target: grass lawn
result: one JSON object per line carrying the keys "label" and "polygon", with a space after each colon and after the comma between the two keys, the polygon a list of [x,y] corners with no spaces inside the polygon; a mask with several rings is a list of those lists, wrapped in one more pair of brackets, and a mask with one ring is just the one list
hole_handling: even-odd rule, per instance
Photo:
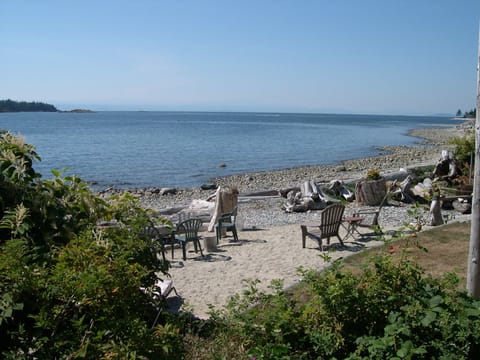
{"label": "grass lawn", "polygon": [[[470,233],[470,222],[466,223],[453,223],[437,227],[414,235],[414,238],[398,240],[386,246],[367,250],[352,256],[345,259],[345,263],[346,267],[354,269],[364,262],[367,257],[381,252],[386,251],[393,256],[400,257],[403,249],[405,248],[408,254],[419,263],[426,273],[436,277],[448,272],[457,274],[461,281],[460,285],[466,288],[466,280]],[[415,246],[415,241],[418,241],[419,245],[427,249],[427,253]]]}

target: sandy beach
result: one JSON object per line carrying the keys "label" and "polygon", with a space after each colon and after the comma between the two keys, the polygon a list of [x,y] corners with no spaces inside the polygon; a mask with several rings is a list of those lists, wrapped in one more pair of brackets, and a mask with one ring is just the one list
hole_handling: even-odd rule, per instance
{"label": "sandy beach", "polygon": [[[301,278],[297,271],[299,267],[320,270],[327,266],[322,258],[318,243],[312,240],[307,240],[307,246],[304,250],[301,245],[301,238],[300,225],[284,225],[269,228],[239,232],[239,242],[233,242],[231,237],[222,238],[217,250],[212,252],[205,252],[204,257],[190,249],[186,261],[181,260],[181,251],[177,249],[170,273],[179,294],[183,302],[182,308],[188,309],[201,318],[208,318],[209,303],[218,309],[227,303],[229,298],[246,287],[244,279],[257,279],[261,281],[258,288],[266,290],[273,279],[283,279],[285,288],[291,286],[298,282]],[[345,247],[341,247],[337,238],[332,238],[331,245],[324,248],[334,260],[370,247],[383,244],[372,236],[364,239],[355,241],[350,238],[345,243]],[[174,306],[178,306],[178,299],[172,299]],[[203,233],[202,236],[215,236],[211,233]],[[341,229],[341,235],[345,235],[345,230]]]}
{"label": "sandy beach", "polygon": [[[222,238],[215,251],[207,251],[204,242],[207,237],[215,238],[215,233],[201,232],[204,256],[194,252],[193,247],[189,247],[186,262],[181,257],[181,249],[175,250],[175,257],[172,261],[169,250],[167,254],[172,266],[170,273],[180,297],[172,297],[169,301],[173,310],[189,310],[201,318],[208,318],[209,304],[220,310],[228,302],[229,298],[247,288],[244,279],[261,281],[257,288],[267,291],[272,280],[282,279],[285,287],[289,287],[297,283],[302,279],[297,270],[299,267],[321,271],[328,265],[322,257],[322,251],[315,240],[307,239],[306,248],[302,248],[301,232],[299,224],[277,225],[239,231],[239,242],[234,242],[231,236]],[[347,257],[365,249],[384,245],[382,238],[377,236],[368,228],[357,228],[363,237],[356,234],[345,239],[346,229],[342,224],[340,234],[345,246],[341,246],[338,239],[333,237],[329,246],[324,241],[323,252],[327,252],[332,260]],[[403,227],[410,219],[407,214],[408,207],[398,207],[390,206],[381,211],[380,223],[386,234]],[[449,213],[451,221],[468,221],[471,216]],[[306,215],[309,225],[318,217],[318,212],[313,211]],[[347,216],[352,211],[353,205],[346,209]],[[424,230],[432,227],[424,225]]]}
{"label": "sandy beach", "polygon": [[[235,184],[240,190],[239,214],[241,218],[243,230],[239,232],[239,241],[234,243],[232,237],[223,238],[215,251],[207,252],[204,247],[204,257],[189,248],[186,261],[182,261],[180,248],[176,250],[170,273],[180,298],[170,297],[169,302],[173,310],[189,310],[201,318],[208,318],[209,304],[219,310],[227,303],[229,298],[245,289],[244,279],[257,279],[261,281],[259,289],[267,289],[272,279],[282,279],[286,288],[298,282],[301,278],[297,271],[299,267],[320,270],[327,266],[321,256],[322,252],[314,240],[307,240],[307,246],[304,250],[301,245],[300,223],[313,222],[318,218],[318,211],[302,213],[287,214],[279,207],[284,199],[278,196],[273,198],[242,201],[242,194],[262,190],[280,189],[300,185],[304,180],[327,181],[334,179],[354,179],[363,177],[366,169],[379,168],[384,175],[402,168],[410,168],[423,165],[433,165],[440,158],[441,150],[449,147],[448,140],[455,136],[462,136],[469,127],[461,124],[454,128],[423,129],[412,131],[413,135],[422,138],[418,145],[387,148],[380,150],[385,153],[373,158],[349,160],[335,166],[315,166],[275,171],[266,173],[244,174],[216,180],[217,185]],[[181,189],[174,195],[159,195],[158,191],[147,189],[139,193],[144,206],[158,210],[176,206],[186,206],[194,199],[205,199],[212,193],[195,189]],[[348,238],[344,247],[340,247],[337,239],[333,238],[330,246],[325,249],[333,259],[345,257],[367,248],[384,244],[373,236]],[[403,206],[389,206],[382,209],[380,224],[387,229],[400,228],[408,219],[407,213],[408,205]],[[352,203],[347,206],[345,213],[348,217],[356,206]],[[215,233],[201,232],[202,238],[215,237]],[[456,216],[457,221],[469,220],[467,216]],[[341,228],[341,236],[345,236],[345,229]],[[362,232],[370,232],[368,228],[361,228]],[[170,260],[170,252],[166,253]]]}

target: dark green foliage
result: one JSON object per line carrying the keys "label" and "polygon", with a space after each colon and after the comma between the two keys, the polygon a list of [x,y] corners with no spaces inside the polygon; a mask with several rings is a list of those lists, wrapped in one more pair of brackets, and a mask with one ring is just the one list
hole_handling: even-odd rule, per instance
{"label": "dark green foliage", "polygon": [[424,275],[419,266],[405,258],[396,262],[386,254],[370,259],[360,274],[356,275],[342,268],[339,261],[321,274],[314,271],[303,271],[304,283],[309,291],[308,300],[298,299],[276,285],[274,294],[268,295],[258,291],[256,282],[252,282],[242,298],[236,297],[223,315],[217,314],[220,332],[215,338],[226,346],[235,343],[246,352],[239,352],[245,358],[246,353],[257,359],[397,359],[409,358],[474,359],[480,355],[480,303],[457,290],[457,279],[450,275],[442,279],[435,279]]}
{"label": "dark green foliage", "polygon": [[430,177],[434,170],[435,166],[433,165],[429,165],[427,166],[415,167],[411,169],[410,168],[411,174],[415,180],[420,182],[424,180],[426,177]]}
{"label": "dark green foliage", "polygon": [[[138,206],[136,199],[131,196],[119,196],[106,202],[90,192],[86,184],[76,177],[62,177],[59,172],[53,171],[54,179],[43,181],[33,168],[33,161],[39,159],[31,145],[24,144],[22,140],[7,133],[0,137],[0,330],[2,337],[0,352],[2,358],[37,358],[41,359],[64,358],[172,358],[181,351],[179,329],[174,325],[154,321],[163,304],[152,299],[150,292],[159,274],[166,274],[169,266],[159,255],[159,246],[143,236],[143,230],[150,222],[150,214]],[[115,221],[115,226],[103,229],[96,226],[99,220]]]}
{"label": "dark green foliage", "polygon": [[[256,359],[302,359],[307,352],[306,345],[302,342],[306,339],[301,316],[301,309],[297,308],[296,303],[289,293],[282,291],[282,281],[274,281],[271,286],[274,294],[264,294],[257,289],[258,281],[247,281],[249,288],[243,292],[243,297],[235,296],[228,305],[226,312],[213,314],[218,324],[216,338],[225,340],[224,349],[228,348],[227,344],[232,342],[241,344],[248,351],[248,355]],[[246,352],[240,351],[237,358],[245,358]],[[220,347],[215,349],[218,352]],[[227,357],[232,358],[231,354]]]}
{"label": "dark green foliage", "polygon": [[473,109],[469,111],[466,111],[464,115],[464,118],[475,118],[476,116],[476,108]]}
{"label": "dark green foliage", "polygon": [[23,101],[19,102],[8,99],[9,100],[0,100],[0,112],[56,112],[58,111],[54,105],[48,104],[40,102],[25,102]]}

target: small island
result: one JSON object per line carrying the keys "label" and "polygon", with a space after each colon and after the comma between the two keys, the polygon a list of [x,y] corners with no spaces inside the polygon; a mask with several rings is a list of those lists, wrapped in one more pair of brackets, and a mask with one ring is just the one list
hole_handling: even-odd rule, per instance
{"label": "small island", "polygon": [[73,109],[71,110],[64,111],[60,111],[58,112],[69,113],[92,113],[96,112],[91,110],[85,109]]}
{"label": "small island", "polygon": [[64,111],[63,110],[59,110],[53,105],[45,103],[39,102],[14,101],[10,99],[5,100],[0,100],[0,112],[51,112],[74,113],[93,113],[94,111],[86,109],[76,109]]}
{"label": "small island", "polygon": [[0,100],[0,112],[58,112],[57,108],[53,105],[40,102],[29,102],[21,101],[19,102],[8,99],[6,100]]}

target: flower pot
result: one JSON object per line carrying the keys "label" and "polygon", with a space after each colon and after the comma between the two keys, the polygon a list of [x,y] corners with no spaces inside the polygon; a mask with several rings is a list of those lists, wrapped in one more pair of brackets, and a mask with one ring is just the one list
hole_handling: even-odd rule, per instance
{"label": "flower pot", "polygon": [[385,178],[382,178],[378,180],[362,180],[356,184],[355,195],[356,201],[358,205],[365,206],[377,206],[381,204],[386,194],[386,182]]}

